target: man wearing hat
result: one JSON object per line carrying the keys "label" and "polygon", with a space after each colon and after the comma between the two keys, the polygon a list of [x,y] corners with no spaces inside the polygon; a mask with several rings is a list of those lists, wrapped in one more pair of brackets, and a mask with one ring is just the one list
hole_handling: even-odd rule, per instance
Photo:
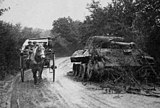
{"label": "man wearing hat", "polygon": [[25,50],[31,50],[33,46],[31,41],[28,41],[28,45],[25,46]]}
{"label": "man wearing hat", "polygon": [[52,49],[52,39],[49,35],[48,38],[48,49]]}
{"label": "man wearing hat", "polygon": [[37,44],[38,45],[36,41],[34,41],[33,44],[33,48],[36,48]]}
{"label": "man wearing hat", "polygon": [[28,45],[25,46],[24,53],[25,51],[28,56],[26,59],[26,67],[29,68],[30,66],[30,61],[31,55],[33,51],[33,45],[31,41],[28,41]]}

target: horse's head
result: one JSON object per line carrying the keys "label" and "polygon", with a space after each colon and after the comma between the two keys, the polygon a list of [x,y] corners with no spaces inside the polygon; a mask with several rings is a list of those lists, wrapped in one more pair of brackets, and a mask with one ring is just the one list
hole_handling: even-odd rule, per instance
{"label": "horse's head", "polygon": [[36,55],[34,56],[40,57],[42,59],[46,58],[45,57],[45,49],[41,43],[40,46],[39,44],[36,50]]}
{"label": "horse's head", "polygon": [[43,62],[45,58],[45,49],[41,44],[39,45],[34,48],[33,49],[33,53],[31,59],[34,63],[36,63]]}

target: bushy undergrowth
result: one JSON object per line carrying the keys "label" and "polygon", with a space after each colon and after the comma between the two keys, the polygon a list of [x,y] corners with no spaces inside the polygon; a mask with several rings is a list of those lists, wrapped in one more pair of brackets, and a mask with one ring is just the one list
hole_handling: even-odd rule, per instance
{"label": "bushy undergrowth", "polygon": [[4,79],[6,75],[11,74],[13,75],[17,73],[19,69],[20,63],[19,64],[19,59],[20,49],[24,41],[28,38],[35,37],[39,37],[39,32],[35,31],[31,28],[26,28],[28,27],[22,28],[19,24],[15,25],[9,24],[2,21],[0,21],[0,80]]}

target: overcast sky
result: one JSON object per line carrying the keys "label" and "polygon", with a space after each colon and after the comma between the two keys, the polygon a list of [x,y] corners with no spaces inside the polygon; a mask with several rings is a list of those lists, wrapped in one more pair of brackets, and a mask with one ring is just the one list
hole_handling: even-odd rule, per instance
{"label": "overcast sky", "polygon": [[[91,3],[92,0],[5,0],[0,6],[1,7],[10,7],[11,9],[7,12],[4,13],[0,18],[0,19],[14,24],[19,23],[23,24],[21,25],[35,28],[50,29],[52,28],[52,24],[53,20],[57,20],[60,17],[66,17],[70,16],[73,20],[78,20],[82,21],[86,18],[84,17],[90,14],[86,8],[87,7],[87,3]],[[102,5],[102,6],[106,6],[108,2],[112,1],[110,0],[100,0]]]}

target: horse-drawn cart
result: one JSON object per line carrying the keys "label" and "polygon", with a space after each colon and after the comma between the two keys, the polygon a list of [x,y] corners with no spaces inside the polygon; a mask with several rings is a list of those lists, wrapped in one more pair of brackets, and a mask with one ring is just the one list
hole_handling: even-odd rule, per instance
{"label": "horse-drawn cart", "polygon": [[[30,39],[27,39],[23,44],[21,49],[20,58],[20,65],[21,77],[21,81],[24,82],[24,71],[28,69],[32,69],[32,73],[34,69],[37,65],[38,69],[39,69],[40,66],[41,70],[39,71],[40,79],[41,77],[41,73],[42,75],[43,68],[49,68],[49,73],[53,73],[53,82],[55,79],[55,67],[56,69],[55,62],[55,55],[54,50],[49,46],[52,46],[48,44],[52,43],[52,39],[50,38],[37,38],[32,39],[34,38]],[[38,56],[36,57],[37,53],[36,55],[37,50],[36,52],[37,49],[41,49],[40,50],[42,54],[39,55],[39,58]],[[34,81],[35,81],[35,77],[37,77],[37,76],[36,72],[37,73],[36,71],[35,75],[34,74],[33,72]],[[34,57],[35,55],[35,59],[32,57],[32,53]],[[42,52],[41,50],[42,48]],[[44,52],[43,50],[44,48]],[[33,60],[31,59],[33,58]],[[39,70],[36,70],[37,71]]]}

